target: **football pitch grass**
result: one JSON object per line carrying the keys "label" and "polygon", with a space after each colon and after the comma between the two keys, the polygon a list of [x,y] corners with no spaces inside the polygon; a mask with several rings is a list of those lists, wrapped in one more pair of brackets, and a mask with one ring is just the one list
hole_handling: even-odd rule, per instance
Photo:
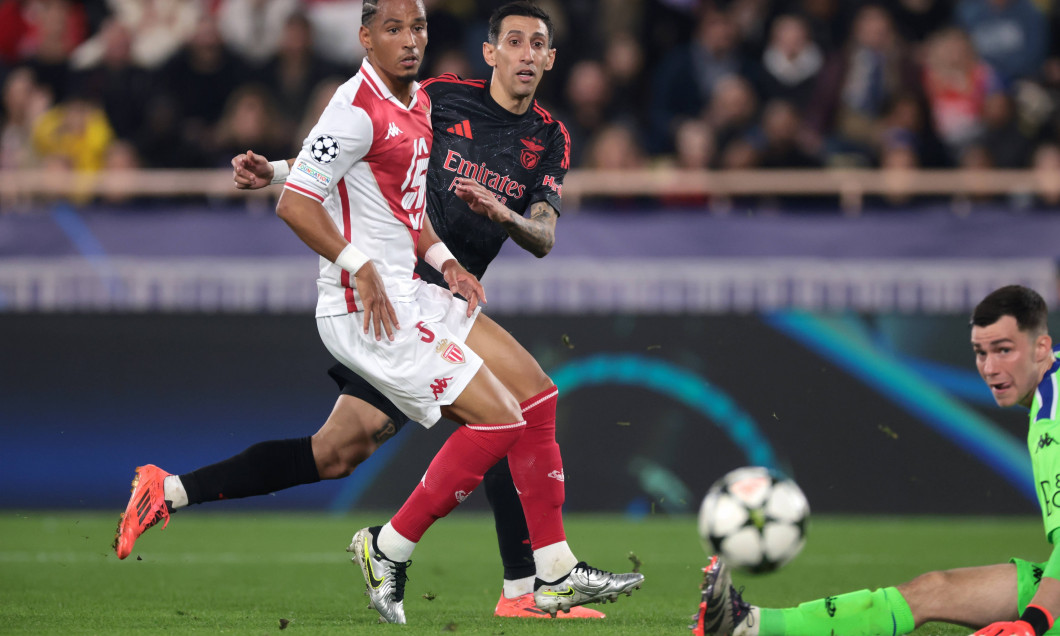
{"label": "football pitch grass", "polygon": [[[694,518],[653,516],[636,522],[617,515],[567,515],[568,540],[578,555],[594,566],[621,571],[633,569],[632,552],[646,578],[643,588],[613,604],[592,605],[609,615],[602,621],[501,619],[491,616],[500,591],[501,574],[491,517],[458,512],[433,527],[416,550],[406,591],[407,626],[381,625],[368,605],[360,570],[349,562],[344,549],[356,529],[386,519],[386,514],[223,513],[203,508],[175,514],[165,532],[154,527],[140,539],[131,557],[119,562],[111,548],[117,514],[46,511],[0,511],[0,634],[412,634],[446,633],[496,635],[543,634],[683,634],[697,604],[700,569],[707,560],[697,538]],[[807,546],[797,559],[777,573],[758,576],[735,574],[735,583],[753,604],[780,607],[861,588],[874,588],[904,581],[924,571],[1001,562],[1013,556],[1042,561],[1048,555],[1039,518],[891,518],[814,516],[811,520]],[[931,623],[914,632],[919,635],[968,635],[969,629]]]}

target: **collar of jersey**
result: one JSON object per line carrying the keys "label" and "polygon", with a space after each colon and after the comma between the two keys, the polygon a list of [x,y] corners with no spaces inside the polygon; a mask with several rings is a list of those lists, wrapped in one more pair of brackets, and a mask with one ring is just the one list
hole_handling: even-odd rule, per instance
{"label": "collar of jersey", "polygon": [[403,109],[411,111],[417,104],[420,85],[418,81],[413,82],[411,90],[411,99],[408,107],[395,97],[374,69],[366,56],[363,59],[359,72],[364,74],[369,80],[375,89],[381,94],[383,99],[391,101],[396,105]]}
{"label": "collar of jersey", "polygon": [[492,96],[490,92],[491,86],[491,81],[487,80],[483,89],[483,101],[488,108],[494,111],[499,115],[507,118],[512,121],[516,121],[524,118],[528,116],[533,116],[535,107],[537,103],[536,98],[531,102],[530,106],[525,113],[521,114],[514,113],[501,106]]}

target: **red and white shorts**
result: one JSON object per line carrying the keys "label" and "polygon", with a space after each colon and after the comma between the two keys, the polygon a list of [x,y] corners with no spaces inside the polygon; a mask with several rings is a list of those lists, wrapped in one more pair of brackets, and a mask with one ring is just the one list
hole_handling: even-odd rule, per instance
{"label": "red and white shorts", "polygon": [[454,296],[449,290],[420,281],[414,300],[406,302],[392,302],[401,328],[390,342],[385,335],[378,342],[371,327],[368,334],[363,333],[364,312],[317,317],[318,331],[325,346],[336,359],[373,385],[407,415],[429,429],[441,418],[441,407],[452,404],[478,371],[484,361],[466,345],[465,340],[481,310],[477,307],[471,318],[467,316],[467,302]]}

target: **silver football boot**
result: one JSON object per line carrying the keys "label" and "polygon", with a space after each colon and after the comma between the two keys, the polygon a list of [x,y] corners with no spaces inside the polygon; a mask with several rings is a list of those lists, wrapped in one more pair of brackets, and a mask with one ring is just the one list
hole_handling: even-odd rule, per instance
{"label": "silver football boot", "polygon": [[377,610],[385,622],[392,623],[405,624],[406,620],[403,605],[405,585],[407,578],[407,569],[411,562],[397,562],[390,560],[375,550],[374,539],[380,528],[363,528],[355,534],[347,551],[356,554],[351,560],[361,567],[372,607]]}
{"label": "silver football boot", "polygon": [[552,583],[545,583],[539,579],[535,580],[534,598],[537,607],[547,612],[554,618],[559,611],[568,612],[572,607],[589,603],[601,603],[608,600],[615,602],[620,594],[631,595],[634,590],[640,588],[644,578],[643,574],[635,573],[616,574],[594,568],[580,561],[568,575]]}

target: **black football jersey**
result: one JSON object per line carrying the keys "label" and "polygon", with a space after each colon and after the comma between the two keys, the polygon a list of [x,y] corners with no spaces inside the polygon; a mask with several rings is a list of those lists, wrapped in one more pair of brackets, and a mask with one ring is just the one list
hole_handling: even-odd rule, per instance
{"label": "black football jersey", "polygon": [[[427,213],[436,232],[457,259],[471,274],[481,278],[490,262],[496,257],[508,235],[504,228],[487,217],[476,214],[456,195],[453,188],[456,177],[473,178],[487,187],[504,205],[524,216],[534,202],[545,200],[560,213],[562,182],[569,167],[570,141],[566,128],[535,101],[525,114],[517,115],[503,108],[489,95],[489,82],[485,80],[464,80],[453,74],[447,74],[422,82],[432,102],[433,145],[428,173]],[[441,274],[421,260],[415,270],[426,281],[445,286]]]}

